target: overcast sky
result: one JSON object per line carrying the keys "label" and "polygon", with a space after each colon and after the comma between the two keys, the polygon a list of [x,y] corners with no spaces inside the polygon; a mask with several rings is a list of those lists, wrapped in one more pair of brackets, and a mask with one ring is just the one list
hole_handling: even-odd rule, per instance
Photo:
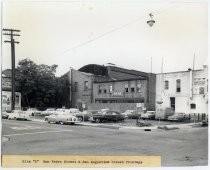
{"label": "overcast sky", "polygon": [[[68,71],[70,66],[77,69],[87,64],[98,64],[113,63],[129,69],[134,69],[147,72],[151,72],[151,56],[152,58],[152,72],[157,73],[161,72],[161,58],[164,57],[164,63],[163,72],[186,70],[193,65],[193,60],[194,52],[196,57],[195,64],[195,69],[200,69],[207,60],[208,50],[208,24],[207,20],[208,16],[208,4],[204,2],[185,3],[181,2],[171,2],[167,1],[163,2],[132,1],[100,1],[48,2],[4,2],[2,12],[2,28],[12,28],[21,30],[21,36],[15,39],[21,43],[16,46],[16,66],[18,61],[27,58],[32,59],[36,64],[58,65],[56,76],[62,75]],[[2,43],[2,69],[11,68],[10,44]],[[154,27],[150,27],[145,23],[149,18],[149,13],[153,13],[155,22]],[[3,35],[3,41],[9,38]]]}

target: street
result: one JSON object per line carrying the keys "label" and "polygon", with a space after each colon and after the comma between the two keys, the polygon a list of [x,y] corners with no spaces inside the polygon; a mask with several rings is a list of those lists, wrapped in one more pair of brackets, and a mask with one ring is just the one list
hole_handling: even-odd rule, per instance
{"label": "street", "polygon": [[109,156],[113,155],[152,156],[161,156],[162,166],[203,166],[208,164],[208,128],[204,127],[176,130],[167,130],[169,131],[161,130],[149,131],[127,130],[123,130],[107,128],[92,127],[79,125],[67,125],[49,124],[42,122],[7,120],[2,120],[2,154],[41,154],[46,155],[53,154],[62,155],[66,154],[71,155],[100,155]]}

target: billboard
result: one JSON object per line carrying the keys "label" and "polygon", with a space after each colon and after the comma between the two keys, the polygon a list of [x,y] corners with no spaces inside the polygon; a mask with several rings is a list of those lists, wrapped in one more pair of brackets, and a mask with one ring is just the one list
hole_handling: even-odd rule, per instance
{"label": "billboard", "polygon": [[[11,92],[9,91],[2,91],[2,111],[9,110],[11,110]],[[21,93],[19,92],[15,92],[15,109],[20,110],[21,108]]]}

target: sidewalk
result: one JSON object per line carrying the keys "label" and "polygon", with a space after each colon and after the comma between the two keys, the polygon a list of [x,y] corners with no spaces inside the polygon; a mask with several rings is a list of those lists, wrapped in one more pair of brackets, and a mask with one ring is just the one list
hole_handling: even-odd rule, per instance
{"label": "sidewalk", "polygon": [[[122,126],[117,124],[113,125],[100,123],[82,122],[76,124],[79,124],[77,125],[88,126],[104,128],[116,129],[123,130],[139,130],[148,131],[161,130],[165,130],[163,129],[167,130],[184,129],[188,129],[193,128],[193,125],[200,125],[200,123],[189,123],[179,124],[163,125],[159,126],[141,127],[132,126],[134,127],[124,126]],[[32,121],[36,122],[40,122],[44,123],[46,121],[39,119],[33,119]],[[161,128],[158,128],[159,127]]]}

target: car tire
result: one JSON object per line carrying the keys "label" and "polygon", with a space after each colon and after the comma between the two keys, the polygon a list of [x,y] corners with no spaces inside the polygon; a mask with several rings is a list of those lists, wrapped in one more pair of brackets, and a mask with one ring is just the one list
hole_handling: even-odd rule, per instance
{"label": "car tire", "polygon": [[96,118],[95,121],[96,123],[100,123],[102,121],[98,118]]}
{"label": "car tire", "polygon": [[78,117],[78,120],[82,122],[83,121],[83,117]]}
{"label": "car tire", "polygon": [[45,121],[47,121],[47,123],[51,123],[50,122],[46,117]]}
{"label": "car tire", "polygon": [[59,124],[64,125],[64,122],[60,121]]}

